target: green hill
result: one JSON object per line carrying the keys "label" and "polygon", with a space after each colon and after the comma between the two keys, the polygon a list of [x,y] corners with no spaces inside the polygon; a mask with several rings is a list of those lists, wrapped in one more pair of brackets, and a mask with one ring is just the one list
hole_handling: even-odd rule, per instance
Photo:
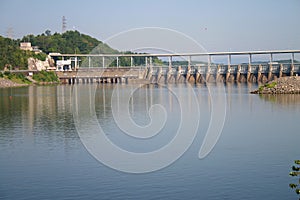
{"label": "green hill", "polygon": [[105,47],[105,49],[111,52],[117,52],[117,51],[109,47],[96,39],[89,36],[81,33],[77,31],[68,31],[64,33],[60,34],[61,33],[54,33],[53,36],[49,30],[48,30],[44,33],[36,36],[32,35],[28,35],[23,37],[21,41],[26,41],[31,42],[32,46],[38,46],[40,50],[41,50],[47,54],[51,52],[68,53],[80,53],[85,54],[91,52],[95,47],[99,45]]}
{"label": "green hill", "polygon": [[[27,69],[27,61],[29,57],[34,57],[43,60],[46,58],[46,54],[53,52],[75,54],[73,53],[82,54],[92,53],[95,54],[113,54],[122,53],[110,47],[106,44],[90,36],[81,33],[77,31],[68,31],[62,34],[58,33],[51,34],[51,31],[47,30],[43,33],[35,36],[31,34],[25,36],[21,39],[14,40],[0,36],[0,70],[3,70],[5,66],[9,69],[13,69],[17,67],[19,69]],[[19,46],[20,42],[31,42],[31,46],[39,46],[37,47],[44,52],[41,54],[36,54],[33,52],[20,50]],[[130,58],[120,58],[119,62],[121,66],[130,66]],[[145,58],[139,57],[135,57],[134,60],[135,65],[141,65],[145,63]],[[111,60],[110,66],[116,66],[116,60]],[[98,63],[101,61],[95,61],[95,66],[103,66]],[[154,62],[161,62],[156,58],[154,58]],[[133,52],[122,52],[125,54],[131,53]]]}

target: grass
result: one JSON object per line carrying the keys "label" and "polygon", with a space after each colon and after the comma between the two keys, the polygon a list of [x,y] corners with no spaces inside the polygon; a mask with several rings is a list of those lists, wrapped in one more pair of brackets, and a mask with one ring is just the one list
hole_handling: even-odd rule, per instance
{"label": "grass", "polygon": [[54,72],[48,71],[40,71],[40,72],[33,75],[33,79],[38,82],[47,82],[58,83],[59,81],[58,77],[57,76]]}
{"label": "grass", "polygon": [[3,75],[2,73],[2,77],[7,78],[12,81],[19,84],[31,84],[31,81],[28,80],[24,74],[20,73],[11,73],[7,71],[6,72],[5,71]]}
{"label": "grass", "polygon": [[272,82],[267,84],[266,83],[265,87],[269,88],[273,88],[278,84],[276,82]]}
{"label": "grass", "polygon": [[258,90],[260,91],[258,92],[262,92],[264,88],[274,88],[277,84],[277,82],[273,81],[275,82],[268,83],[264,85],[261,85]]}
{"label": "grass", "polygon": [[[59,83],[59,80],[57,76],[54,72],[43,71],[37,72],[39,73],[34,74],[32,78],[39,83]],[[27,78],[23,73],[12,73],[9,71],[5,71],[4,73],[0,72],[0,78],[6,78],[16,83],[21,84],[30,84],[33,83],[29,80]]]}

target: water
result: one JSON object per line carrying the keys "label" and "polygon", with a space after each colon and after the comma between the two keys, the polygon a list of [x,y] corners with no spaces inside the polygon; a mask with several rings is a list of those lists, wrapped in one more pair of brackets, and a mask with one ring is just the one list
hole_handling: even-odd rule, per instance
{"label": "water", "polygon": [[[195,86],[193,90],[200,104],[200,123],[196,138],[189,149],[174,163],[167,167],[154,172],[141,174],[129,174],[112,169],[97,161],[94,157],[90,155],[81,142],[76,130],[72,111],[74,111],[74,99],[71,85],[0,89],[0,199],[297,199],[296,193],[289,188],[287,184],[298,181],[288,176],[293,160],[299,159],[300,95],[262,96],[248,94],[256,85],[226,85],[225,90],[221,95],[226,98],[226,118],[222,133],[216,145],[207,157],[199,159],[198,154],[210,121],[213,101],[206,86]],[[181,119],[180,114],[179,103],[169,89],[163,86],[149,85],[139,88],[129,102],[129,111],[134,121],[141,126],[147,125],[152,120],[146,112],[151,105],[158,103],[165,107],[165,111],[168,116],[165,126],[159,134],[149,139],[135,139],[122,133],[113,119],[111,104],[122,106],[122,102],[115,101],[111,102],[110,98],[113,91],[113,85],[99,86],[95,95],[95,108],[97,119],[109,139],[119,146],[130,151],[141,152],[153,151],[166,145],[173,138]],[[187,92],[185,85],[173,86],[188,97],[186,101],[188,111],[192,113],[196,111],[195,105],[191,104],[193,95]],[[126,93],[132,85],[121,86],[119,95]],[[88,85],[81,85],[80,91],[86,91],[90,89]],[[92,100],[87,97],[86,101]],[[161,115],[156,116],[159,120]],[[210,86],[214,88],[219,86]]]}

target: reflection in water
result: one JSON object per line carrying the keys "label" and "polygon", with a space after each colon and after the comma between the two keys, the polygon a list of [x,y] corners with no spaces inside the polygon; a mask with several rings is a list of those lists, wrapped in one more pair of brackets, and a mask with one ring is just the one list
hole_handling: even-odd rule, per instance
{"label": "reflection in water", "polygon": [[[7,88],[1,89],[0,110],[1,113],[0,118],[2,129],[1,134],[7,134],[8,137],[12,136],[12,128],[19,127],[22,131],[15,131],[18,135],[34,142],[36,142],[38,137],[43,136],[49,140],[56,139],[59,137],[63,140],[67,141],[66,138],[76,138],[78,137],[76,133],[71,131],[73,130],[73,124],[71,114],[71,105],[70,101],[71,93],[71,87],[67,86],[61,86],[41,87],[31,86],[33,87],[15,88]],[[61,128],[57,132],[57,127]],[[38,129],[42,127],[42,130]]]}
{"label": "reflection in water", "polygon": [[292,105],[300,105],[300,95],[298,94],[280,94],[276,95],[268,94],[260,94],[259,97],[263,100],[273,103],[287,106]]}
{"label": "reflection in water", "polygon": [[[197,85],[193,86],[200,108],[200,123],[197,138],[186,153],[177,161],[169,167],[154,173],[135,175],[124,174],[110,169],[96,161],[87,153],[79,139],[74,126],[72,101],[73,87],[68,85],[0,89],[0,199],[125,199],[263,199],[293,199],[294,195],[287,186],[291,178],[287,176],[290,165],[299,154],[299,141],[300,95],[258,95],[248,94],[258,85],[236,84],[226,84],[225,91],[227,109],[225,126],[219,141],[212,152],[204,160],[199,160],[197,156],[209,124],[213,103],[206,85]],[[111,97],[115,85],[105,84],[97,86],[94,102],[98,121],[109,132],[108,137],[114,142],[122,147],[138,152],[150,151],[163,146],[174,137],[174,133],[178,127],[180,118],[177,114],[179,104],[175,96],[163,86],[157,85],[146,85],[138,89],[131,98],[128,105],[131,117],[138,125],[147,125],[150,121],[148,111],[150,106],[159,103],[164,106],[169,115],[163,135],[159,134],[151,140],[134,140],[121,133],[113,119],[111,106],[112,102]],[[195,107],[192,103],[192,95],[183,84],[170,86],[186,96],[186,108],[189,112],[193,112]],[[94,101],[90,97],[89,85],[78,85],[88,95],[83,97],[87,104]],[[120,85],[118,94],[120,99],[133,85]],[[116,102],[120,109],[122,105],[122,101]],[[87,112],[94,107],[86,107]],[[266,187],[256,187],[262,184]],[[134,144],[128,148],[127,144]]]}

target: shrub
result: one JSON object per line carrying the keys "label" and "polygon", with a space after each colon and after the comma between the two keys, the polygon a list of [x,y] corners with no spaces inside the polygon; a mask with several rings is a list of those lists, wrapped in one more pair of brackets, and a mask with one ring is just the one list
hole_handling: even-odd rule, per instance
{"label": "shrub", "polygon": [[273,83],[269,83],[264,86],[268,88],[273,88],[278,84],[275,82],[271,82]]}
{"label": "shrub", "polygon": [[33,79],[39,82],[58,82],[58,78],[56,74],[54,72],[42,71],[33,75]]}
{"label": "shrub", "polygon": [[4,72],[4,75],[9,79],[17,83],[24,84],[22,83],[29,84],[31,83],[23,73],[16,73]]}
{"label": "shrub", "polygon": [[5,76],[9,76],[11,74],[10,71],[5,71],[4,74]]}
{"label": "shrub", "polygon": [[38,54],[33,54],[33,57],[39,60],[44,61],[46,60],[47,56],[48,55],[44,53],[40,53]]}

